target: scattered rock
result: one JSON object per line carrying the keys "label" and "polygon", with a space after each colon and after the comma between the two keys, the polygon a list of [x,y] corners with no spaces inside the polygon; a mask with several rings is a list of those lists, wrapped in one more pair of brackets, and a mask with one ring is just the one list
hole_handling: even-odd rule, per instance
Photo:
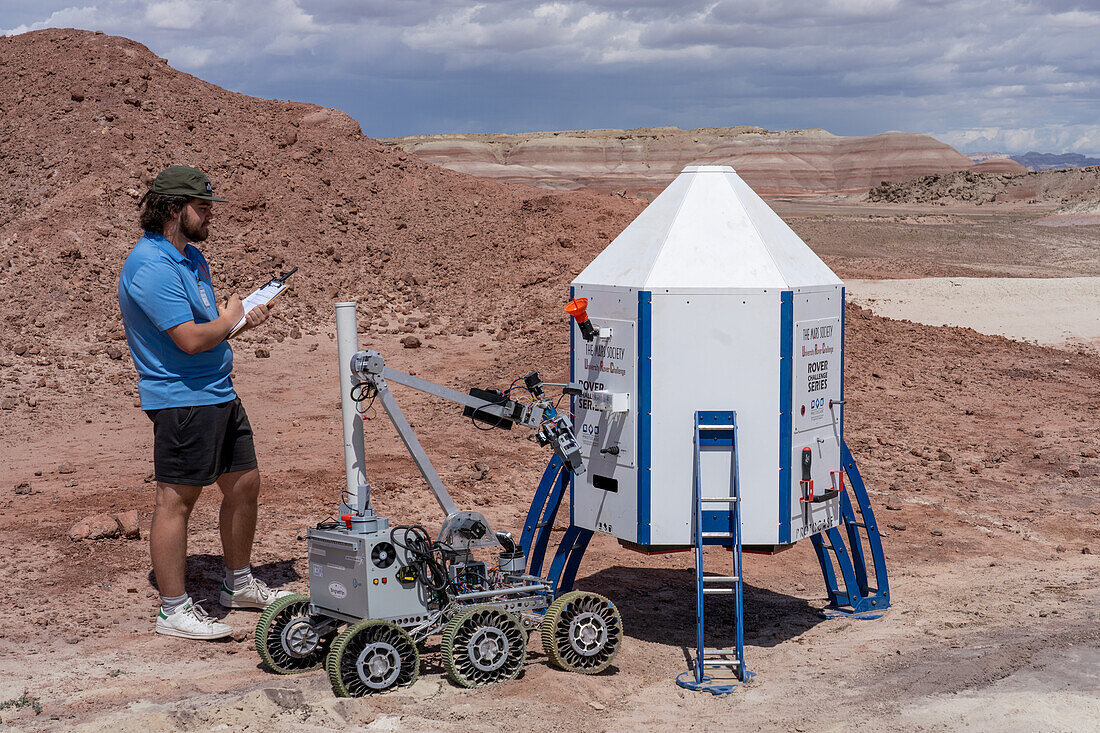
{"label": "scattered rock", "polygon": [[281,149],[293,145],[297,142],[298,138],[296,129],[291,126],[287,126],[278,133],[276,143]]}
{"label": "scattered rock", "polygon": [[1065,471],[1065,476],[1068,478],[1078,478],[1081,474],[1079,466],[1069,466]]}
{"label": "scattered rock", "polygon": [[74,87],[70,89],[70,97],[72,101],[79,102],[83,102],[85,98],[84,90],[79,87]]}
{"label": "scattered rock", "polygon": [[34,493],[34,492],[29,482],[25,481],[19,484],[15,487],[14,492],[17,495],[29,495]]}
{"label": "scattered rock", "polygon": [[68,461],[66,461],[59,465],[58,470],[57,468],[59,474],[70,474],[74,473],[76,469],[74,465]]}
{"label": "scattered rock", "polygon": [[1096,450],[1087,449],[1081,451],[1080,456],[1086,458],[1096,458],[1098,454]]}
{"label": "scattered rock", "polygon": [[472,479],[476,481],[482,481],[491,478],[491,470],[489,466],[483,462],[477,461],[473,463],[474,472],[471,476]]}
{"label": "scattered rock", "polygon": [[260,347],[255,350],[255,358],[270,358],[270,351],[266,348]]}
{"label": "scattered rock", "polygon": [[1093,553],[1092,552],[1090,548],[1086,546],[1082,548],[1081,553],[1082,554],[1086,555],[1090,555]]}
{"label": "scattered rock", "polygon": [[[265,695],[276,705],[286,710],[290,710],[302,707],[305,703],[304,696],[301,690],[290,688],[268,688],[264,690]],[[234,632],[234,639],[236,636],[236,632]]]}
{"label": "scattered rock", "polygon": [[930,530],[930,535],[938,537],[943,536],[943,532],[942,530],[937,528],[938,529],[934,529]]}
{"label": "scattered rock", "polygon": [[1056,552],[1061,553],[1067,552],[1066,551],[1066,547],[1063,545],[1058,545],[1056,548]]}
{"label": "scattered rock", "polygon": [[894,503],[886,503],[886,509],[892,511],[899,511],[903,508],[901,505]]}
{"label": "scattered rock", "polygon": [[114,517],[108,514],[100,514],[83,519],[71,528],[69,535],[73,541],[92,540],[118,537],[121,532],[119,524]]}
{"label": "scattered rock", "polygon": [[404,348],[408,349],[419,348],[421,345],[421,341],[418,337],[413,335],[409,335],[400,340]]}
{"label": "scattered rock", "polygon": [[123,537],[129,539],[140,539],[140,531],[139,516],[137,510],[132,510],[116,514],[115,513],[114,518],[118,524]]}
{"label": "scattered rock", "polygon": [[15,397],[8,396],[0,399],[0,409],[7,410],[13,410],[17,406],[18,402]]}
{"label": "scattered rock", "polygon": [[125,352],[118,346],[113,344],[107,347],[106,352],[108,356],[111,360],[121,360]]}
{"label": "scattered rock", "polygon": [[245,627],[246,628],[238,628],[233,631],[231,635],[232,639],[238,642],[243,642],[248,640],[252,635],[249,628]]}
{"label": "scattered rock", "polygon": [[891,529],[898,531],[904,531],[908,528],[906,524],[896,523],[888,523],[887,526]]}

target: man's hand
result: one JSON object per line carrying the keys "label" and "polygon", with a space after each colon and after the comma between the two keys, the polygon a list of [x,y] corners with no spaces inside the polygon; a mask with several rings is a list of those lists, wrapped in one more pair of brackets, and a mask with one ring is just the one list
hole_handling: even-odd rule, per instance
{"label": "man's hand", "polygon": [[231,326],[236,324],[245,315],[242,303],[240,297],[236,294],[229,296],[224,307],[218,306],[219,316],[231,322]]}
{"label": "man's hand", "polygon": [[256,306],[247,313],[245,326],[242,327],[243,330],[254,328],[260,325],[268,319],[273,303],[265,305],[261,304]]}

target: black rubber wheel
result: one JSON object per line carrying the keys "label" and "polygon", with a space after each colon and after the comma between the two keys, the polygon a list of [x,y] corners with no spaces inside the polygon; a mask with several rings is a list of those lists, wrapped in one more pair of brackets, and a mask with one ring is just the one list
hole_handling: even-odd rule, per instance
{"label": "black rubber wheel", "polygon": [[527,636],[520,621],[510,613],[489,605],[477,605],[461,611],[446,625],[441,642],[443,661],[449,677],[459,686],[468,688],[479,687],[516,678],[522,670],[526,659]]}
{"label": "black rubber wheel", "polygon": [[335,639],[326,659],[326,669],[335,694],[341,697],[358,697],[385,691],[397,686],[411,685],[417,679],[419,671],[419,655],[415,644],[403,629],[390,622],[366,619],[348,628]]}
{"label": "black rubber wheel", "polygon": [[294,674],[316,669],[322,666],[336,630],[321,634],[317,633],[316,620],[309,615],[310,600],[307,595],[283,596],[271,604],[260,616],[255,632],[255,644],[260,657],[268,668],[280,674]]}
{"label": "black rubber wheel", "polygon": [[552,664],[564,670],[584,674],[595,674],[604,670],[611,664],[621,645],[623,630],[621,617],[613,603],[603,596],[589,592],[573,591],[560,596],[547,610],[541,626],[541,636],[544,650]]}

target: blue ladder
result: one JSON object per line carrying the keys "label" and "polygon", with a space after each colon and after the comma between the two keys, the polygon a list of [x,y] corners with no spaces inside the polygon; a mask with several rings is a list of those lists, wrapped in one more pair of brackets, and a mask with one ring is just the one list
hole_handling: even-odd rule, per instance
{"label": "blue ladder", "polygon": [[[850,553],[839,527],[834,527],[812,537],[812,542],[819,560],[829,595],[829,603],[824,612],[827,617],[838,616],[869,620],[881,617],[890,605],[889,586],[880,534],[864,483],[847,444],[842,442],[841,460],[843,471],[842,475],[847,474],[851,491],[859,511],[858,519],[847,491],[841,485],[840,500],[841,519],[847,535]],[[866,542],[874,565],[875,585],[870,586],[861,530],[866,533]],[[830,551],[835,558],[844,587],[840,587]]]}
{"label": "blue ladder", "polygon": [[[696,411],[695,415],[694,440],[693,514],[697,612],[697,633],[696,654],[691,669],[677,676],[677,684],[685,688],[720,695],[730,694],[736,687],[727,675],[718,681],[707,670],[722,670],[733,675],[737,681],[746,682],[751,676],[744,664],[743,631],[742,550],[737,443],[736,413],[732,411]],[[704,596],[711,594],[733,595],[734,601],[735,645],[730,648],[714,648],[705,646]],[[701,451],[729,450],[730,454],[730,492],[728,496],[702,496]],[[732,550],[733,575],[704,575],[703,564],[704,545],[725,545]],[[713,530],[715,521],[726,518],[726,526],[719,531],[704,531],[704,505],[712,507],[706,523]],[[713,506],[722,506],[723,510],[713,510]]]}

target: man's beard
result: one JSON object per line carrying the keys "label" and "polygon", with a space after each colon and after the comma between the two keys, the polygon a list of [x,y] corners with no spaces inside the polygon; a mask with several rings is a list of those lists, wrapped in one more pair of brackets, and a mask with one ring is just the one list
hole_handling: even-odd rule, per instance
{"label": "man's beard", "polygon": [[186,214],[180,218],[179,228],[181,233],[192,242],[201,242],[206,240],[208,236],[208,225],[199,224],[195,224],[191,218]]}

